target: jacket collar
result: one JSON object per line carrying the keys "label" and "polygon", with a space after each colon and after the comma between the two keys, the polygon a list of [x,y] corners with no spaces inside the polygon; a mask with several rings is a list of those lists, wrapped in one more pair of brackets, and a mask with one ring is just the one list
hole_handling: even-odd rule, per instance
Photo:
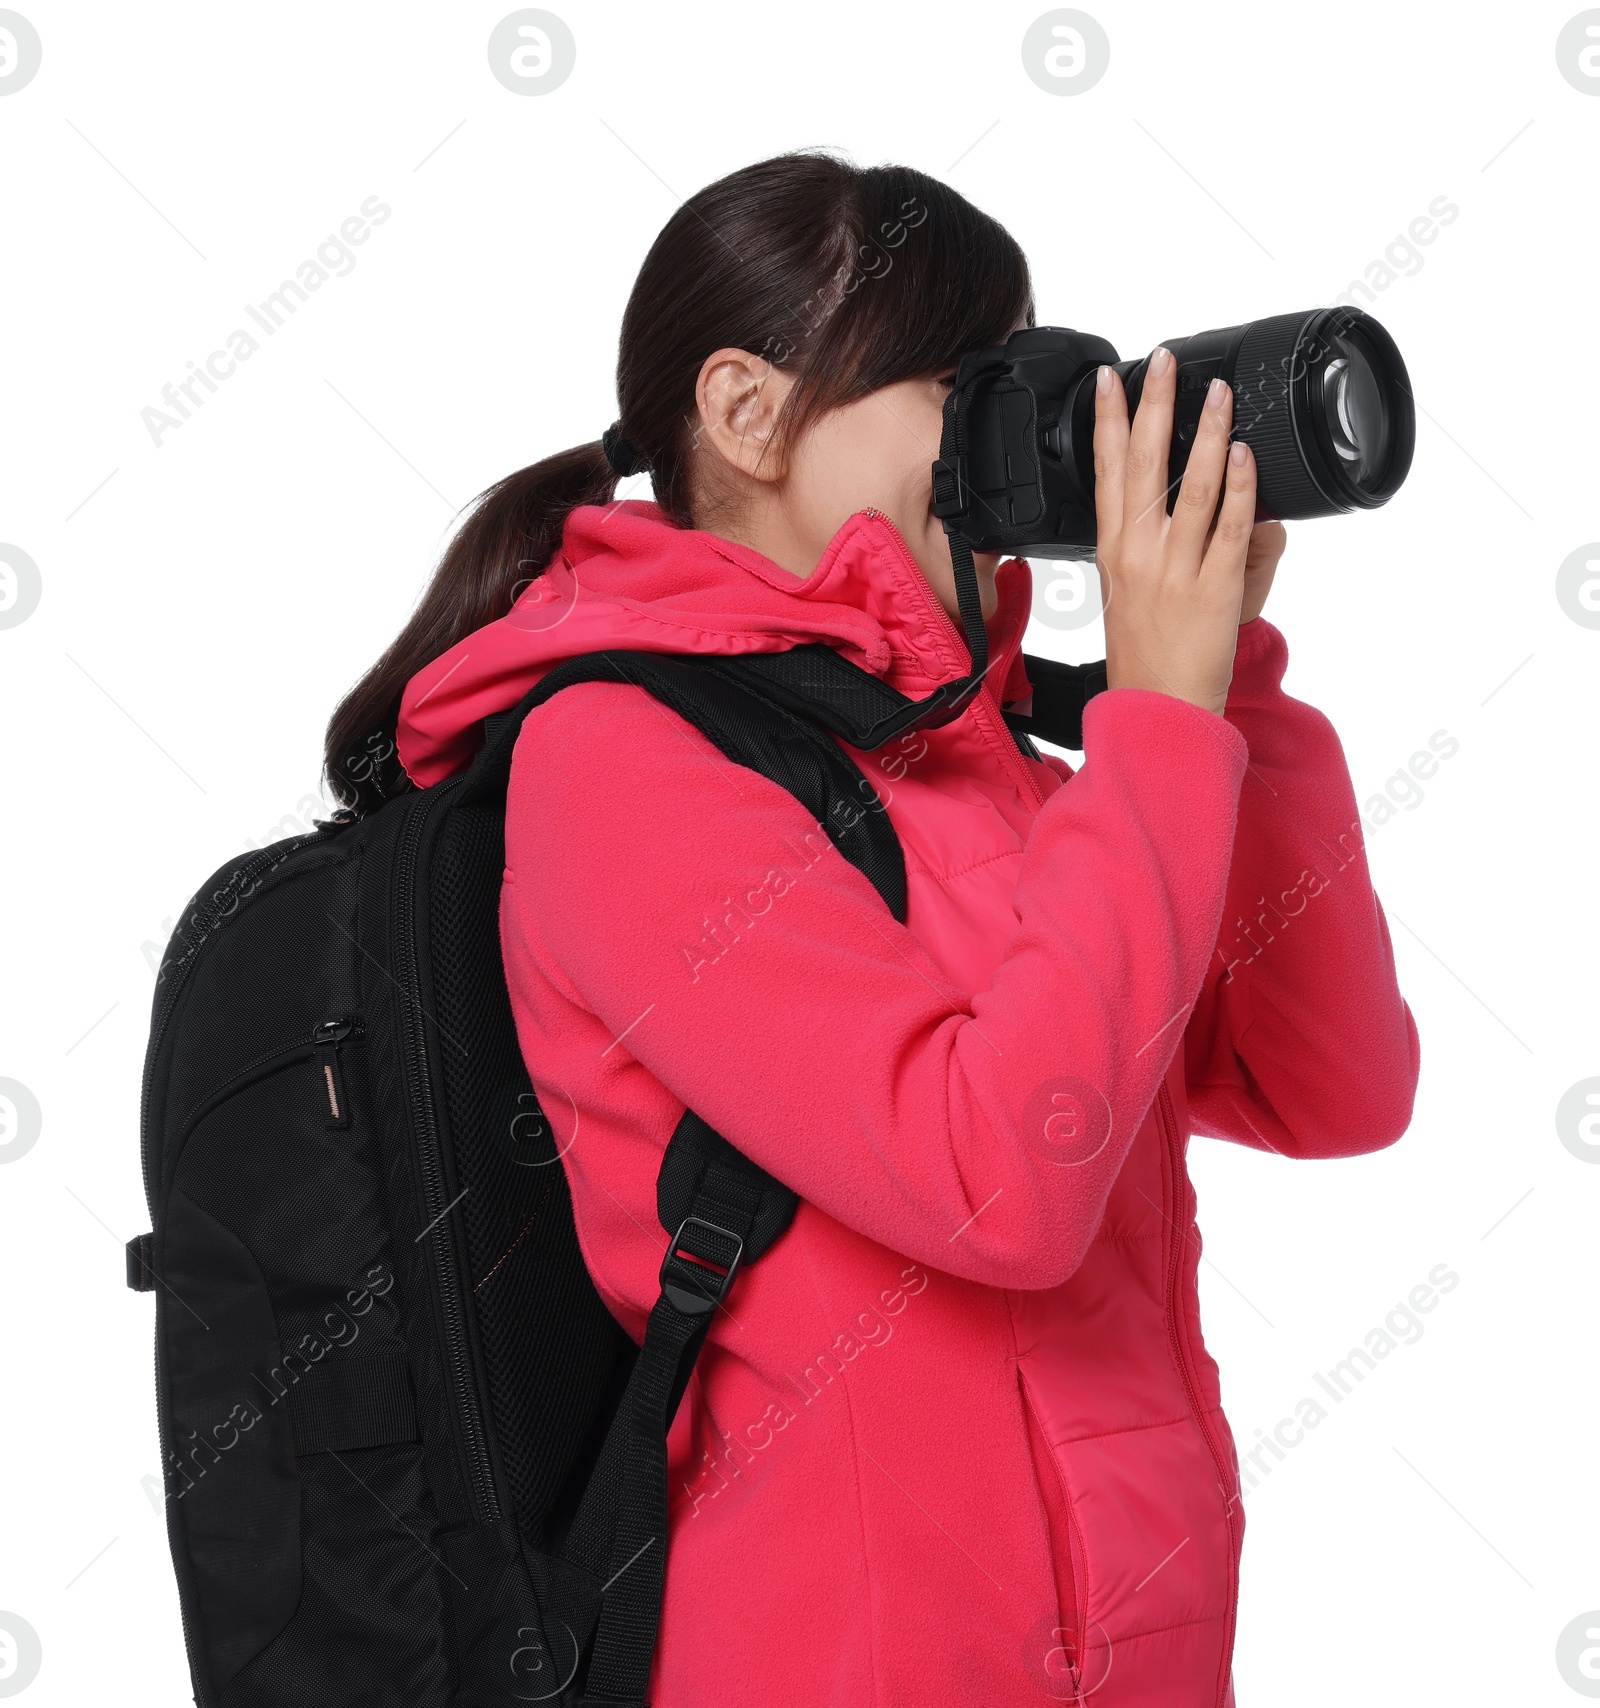
{"label": "jacket collar", "polygon": [[[578,507],[567,517],[560,550],[505,615],[468,635],[412,677],[402,698],[397,738],[401,760],[412,780],[425,787],[458,769],[477,747],[480,720],[513,705],[551,667],[578,654],[607,648],[732,656],[822,641],[913,699],[967,672],[965,638],[930,590],[896,527],[878,511],[864,510],[846,519],[809,575],[800,578],[753,549],[701,530],[679,529],[651,502]],[[990,659],[987,687],[997,700],[1018,699],[1028,691],[1019,653],[1032,587],[1027,563],[1012,558],[997,573],[998,609],[988,623]]]}
{"label": "jacket collar", "polygon": [[[889,649],[886,661],[866,666],[908,697],[919,697],[969,670],[967,643],[957,623],[938,601],[892,520],[873,508],[854,513],[838,530],[810,575],[799,579],[753,549],[710,536],[713,550],[793,599],[840,606],[866,615]],[[1010,558],[996,572],[997,610],[985,623],[989,638],[989,682],[1011,687],[1012,666],[1017,663],[1031,599],[1031,576],[1026,562]]]}

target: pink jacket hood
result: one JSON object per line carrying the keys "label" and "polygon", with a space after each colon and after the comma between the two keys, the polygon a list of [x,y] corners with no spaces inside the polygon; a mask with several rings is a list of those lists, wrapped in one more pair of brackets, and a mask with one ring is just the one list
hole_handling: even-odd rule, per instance
{"label": "pink jacket hood", "polygon": [[[569,516],[560,548],[544,572],[529,582],[508,614],[467,636],[412,678],[402,700],[398,744],[401,761],[414,783],[429,787],[463,765],[477,744],[476,726],[482,719],[511,706],[549,670],[569,657],[603,649],[731,655],[823,642],[908,694],[919,695],[969,668],[965,644],[951,619],[936,603],[893,525],[877,511],[858,512],[843,525],[810,575],[801,579],[756,551],[707,532],[676,528],[654,502],[579,507]],[[1028,565],[1012,558],[996,574],[1000,605],[989,623],[991,680],[1006,682],[1005,700],[1028,693],[1018,656],[1032,588]]]}

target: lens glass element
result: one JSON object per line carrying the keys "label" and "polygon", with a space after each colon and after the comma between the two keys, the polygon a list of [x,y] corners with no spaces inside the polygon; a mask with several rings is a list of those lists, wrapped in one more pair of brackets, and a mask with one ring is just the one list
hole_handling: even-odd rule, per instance
{"label": "lens glass element", "polygon": [[1346,475],[1364,490],[1370,490],[1381,481],[1387,466],[1390,447],[1390,411],[1385,408],[1381,382],[1369,359],[1355,341],[1337,335],[1330,340],[1329,357],[1322,369],[1321,396],[1324,418],[1331,446],[1345,467]]}

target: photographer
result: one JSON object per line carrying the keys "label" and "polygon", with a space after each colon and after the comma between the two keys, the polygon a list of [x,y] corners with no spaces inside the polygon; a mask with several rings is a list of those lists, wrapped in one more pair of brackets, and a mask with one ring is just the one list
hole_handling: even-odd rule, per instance
{"label": "photographer", "polygon": [[[904,848],[904,924],[794,799],[627,682],[581,682],[526,715],[511,771],[500,929],[519,1040],[561,1154],[588,1273],[635,1341],[658,1294],[657,1168],[685,1107],[801,1198],[793,1225],[718,1312],[668,1440],[671,1531],[651,1703],[964,1705],[1089,1696],[1104,1707],[1228,1708],[1243,1517],[1234,1447],[1198,1322],[1196,1209],[1184,1159],[1191,1131],[1303,1160],[1355,1155],[1393,1143],[1409,1123],[1419,1057],[1382,914],[1358,852],[1310,896],[1304,875],[1360,820],[1339,741],[1325,716],[1282,692],[1286,641],[1261,613],[1286,538],[1279,522],[1257,524],[1256,458],[1230,435],[1234,395],[1221,378],[1210,387],[1171,515],[1166,506],[1178,363],[1158,349],[1133,412],[1119,372],[1102,364],[1094,394],[1094,506],[1106,636],[1106,686],[1084,709],[1082,767],[1040,754],[1007,720],[1028,710],[1021,647],[1032,586],[1025,558],[975,552],[988,667],[960,715],[871,750],[849,749]],[[404,634],[338,711],[328,741],[333,770],[402,693],[398,753],[412,782],[430,787],[468,762],[482,726],[565,659],[609,648],[736,658],[821,642],[915,701],[968,670],[961,592],[929,477],[957,359],[1034,324],[1030,272],[1009,234],[946,186],[914,171],[794,153],[739,170],[685,202],[648,253],[622,322],[615,431],[511,475],[483,495]],[[865,1356],[852,1323],[893,1319],[893,1335]],[[656,501],[617,496],[619,477],[649,471]]]}

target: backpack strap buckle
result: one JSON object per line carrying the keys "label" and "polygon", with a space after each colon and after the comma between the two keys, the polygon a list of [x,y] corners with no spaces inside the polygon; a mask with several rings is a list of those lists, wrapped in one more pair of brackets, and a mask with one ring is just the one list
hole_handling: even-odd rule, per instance
{"label": "backpack strap buckle", "polygon": [[688,1316],[708,1315],[723,1302],[744,1255],[744,1239],[738,1234],[692,1214],[686,1216],[671,1239],[660,1270],[661,1289],[679,1311]]}

